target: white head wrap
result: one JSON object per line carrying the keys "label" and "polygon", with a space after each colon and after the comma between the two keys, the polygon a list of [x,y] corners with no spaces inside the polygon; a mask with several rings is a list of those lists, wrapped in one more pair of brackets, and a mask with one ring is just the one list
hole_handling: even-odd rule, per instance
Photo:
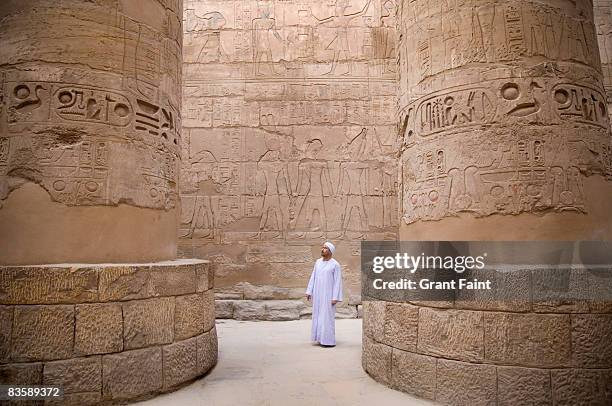
{"label": "white head wrap", "polygon": [[325,246],[329,249],[332,255],[335,253],[335,247],[332,243],[328,241],[323,244]]}

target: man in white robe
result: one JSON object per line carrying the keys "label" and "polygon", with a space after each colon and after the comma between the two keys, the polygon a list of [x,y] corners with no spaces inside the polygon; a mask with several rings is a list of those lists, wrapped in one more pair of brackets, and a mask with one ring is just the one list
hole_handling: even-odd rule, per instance
{"label": "man in white robe", "polygon": [[307,301],[312,299],[312,323],[311,340],[325,347],[332,347],[336,345],[335,336],[335,310],[336,303],[342,301],[342,284],[341,267],[339,263],[332,257],[335,251],[335,246],[330,242],[325,242],[321,248],[321,257],[315,263],[312,274],[310,278],[306,292]]}

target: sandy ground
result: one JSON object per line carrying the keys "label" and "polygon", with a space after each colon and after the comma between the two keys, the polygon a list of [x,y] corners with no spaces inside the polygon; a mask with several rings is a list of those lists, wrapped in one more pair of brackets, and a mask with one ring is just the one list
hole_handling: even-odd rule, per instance
{"label": "sandy ground", "polygon": [[388,388],[376,382],[365,373],[361,366],[361,319],[336,320],[337,347],[324,349],[309,342],[310,320],[279,322],[243,322],[232,320],[217,320],[217,329],[219,341],[219,362],[205,377],[175,392],[135,404],[145,406],[159,406],[163,405],[192,406],[247,406],[306,405],[310,406],[345,405],[391,406],[434,405]]}

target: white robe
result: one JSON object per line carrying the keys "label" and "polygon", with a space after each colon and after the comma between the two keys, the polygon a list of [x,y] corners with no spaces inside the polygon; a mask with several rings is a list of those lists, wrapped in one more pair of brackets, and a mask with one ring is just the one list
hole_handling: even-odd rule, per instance
{"label": "white robe", "polygon": [[330,302],[333,300],[342,301],[342,285],[341,266],[336,260],[332,258],[327,262],[320,258],[315,262],[312,274],[305,294],[312,295],[312,323],[311,340],[318,342],[323,345],[335,345],[335,306]]}

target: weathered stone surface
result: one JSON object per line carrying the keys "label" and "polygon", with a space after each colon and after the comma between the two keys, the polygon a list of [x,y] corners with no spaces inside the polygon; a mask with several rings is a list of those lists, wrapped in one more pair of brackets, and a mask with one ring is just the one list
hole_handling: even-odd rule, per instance
{"label": "weathered stone surface", "polygon": [[74,344],[74,306],[66,305],[50,305],[48,306],[16,306],[14,312],[13,333],[11,347],[11,359],[15,361],[29,361],[71,358]]}
{"label": "weathered stone surface", "polygon": [[521,314],[485,312],[484,321],[485,360],[489,362],[523,366],[544,367],[563,367],[571,363],[571,328],[569,315]]}
{"label": "weathered stone surface", "polygon": [[483,313],[479,312],[463,310],[442,310],[423,307],[419,310],[418,331],[418,341],[417,348],[419,353],[471,361],[482,361],[484,356],[483,327]]}
{"label": "weathered stone surface", "polygon": [[395,388],[422,398],[434,400],[436,392],[436,358],[417,354],[393,348],[392,353],[392,369],[390,374],[392,378],[391,385]]}
{"label": "weathered stone surface", "polygon": [[602,405],[606,404],[606,397],[610,398],[610,382],[605,380],[610,378],[610,374],[604,375],[600,370],[574,369],[568,369],[566,370],[552,370],[551,373],[553,399],[555,399],[555,405],[563,406],[584,405]]}
{"label": "weathered stone surface", "polygon": [[313,258],[311,250],[309,246],[280,246],[276,244],[260,244],[256,245],[249,245],[246,255],[246,262],[257,262],[272,263],[276,262],[285,263],[310,262],[317,258]]}
{"label": "weathered stone surface", "polygon": [[261,301],[242,300],[234,301],[234,318],[237,320],[263,320],[265,316],[266,312],[265,306],[265,302]]}
{"label": "weathered stone surface", "polygon": [[392,360],[392,348],[386,345],[378,343],[366,336],[365,335],[363,340],[362,361],[363,369],[376,380],[380,382],[389,385],[391,382]]}
{"label": "weathered stone surface", "polygon": [[337,305],[336,307],[336,311],[335,318],[338,319],[350,319],[357,318],[357,310],[356,306],[352,305],[346,305],[348,304],[341,303],[341,305]]}
{"label": "weathered stone surface", "polygon": [[217,319],[230,319],[234,318],[233,314],[234,310],[234,300],[221,300],[215,299],[215,314]]}
{"label": "weathered stone surface", "polygon": [[249,300],[283,300],[300,299],[304,297],[305,288],[287,288],[265,285],[263,286],[253,285],[249,283],[240,284],[244,295],[244,299]]}
{"label": "weathered stone surface", "polygon": [[123,303],[124,333],[124,349],[130,349],[139,348],[159,344],[167,344],[172,342],[174,338],[174,322],[175,298],[157,298],[153,299],[140,300]]}
{"label": "weathered stone surface", "polygon": [[416,352],[417,346],[417,335],[419,319],[419,308],[409,304],[387,303],[384,322],[384,332],[383,343],[402,350]]}
{"label": "weathered stone surface", "polygon": [[213,289],[200,293],[192,295],[176,297],[175,318],[175,340],[183,340],[202,333],[209,330],[214,326],[215,318],[215,303]]}
{"label": "weathered stone surface", "polygon": [[100,269],[99,287],[100,297],[100,301],[113,301],[139,299],[143,299],[149,297],[149,286],[150,274],[147,267],[125,266],[118,266]]}
{"label": "weathered stone surface", "polygon": [[102,387],[102,360],[101,355],[87,358],[77,358],[66,360],[45,363],[43,373],[43,385],[50,385],[62,387],[65,393],[96,392],[101,393]]}
{"label": "weathered stone surface", "polygon": [[364,334],[370,338],[378,342],[384,341],[385,312],[386,302],[378,301],[373,301],[367,300],[362,303],[363,309],[363,324]]}
{"label": "weathered stone surface", "polygon": [[194,378],[198,375],[196,337],[174,343],[163,347],[163,389],[167,390],[180,384],[188,381]]}
{"label": "weathered stone surface", "polygon": [[162,351],[160,347],[128,351],[120,353],[102,356],[103,398],[116,400],[133,398],[148,393],[154,392],[162,389],[163,384],[162,363]]}
{"label": "weathered stone surface", "polygon": [[74,351],[76,355],[86,355],[118,352],[123,350],[123,321],[122,308],[120,304],[85,304],[76,306],[76,320],[75,343]]}
{"label": "weathered stone surface", "polygon": [[[0,264],[104,263],[141,263],[175,258],[181,137],[181,103],[182,7],[167,8],[156,0],[75,2],[53,1],[12,2],[4,8],[0,37],[12,39],[0,50],[1,79],[3,90],[3,105],[0,129],[1,200],[0,221]],[[56,299],[63,289],[51,289],[49,298]],[[73,27],[71,35],[66,35],[64,27]],[[66,285],[66,294],[73,295],[79,288],[72,292]],[[27,70],[19,69],[24,64],[31,66]]]}
{"label": "weathered stone surface", "polygon": [[59,267],[45,266],[43,267],[4,267],[0,273],[0,303],[9,304],[30,304],[81,303],[97,301],[98,296],[97,288],[98,278],[98,269],[91,267],[80,267],[74,268],[65,266]]}
{"label": "weathered stone surface", "polygon": [[498,391],[498,402],[499,406],[503,406],[526,405],[530,404],[537,405],[552,405],[550,371],[538,369],[507,367],[497,367]]}
{"label": "weathered stone surface", "polygon": [[437,391],[435,400],[444,404],[462,406],[468,406],[491,405],[496,403],[497,395],[496,372],[494,366],[468,363],[463,362],[438,359],[437,364]]}
{"label": "weathered stone surface", "polygon": [[13,306],[0,306],[0,362],[3,363],[7,361],[10,353],[11,344],[11,340],[13,317]]}
{"label": "weathered stone surface", "polygon": [[195,267],[197,282],[197,292],[203,292],[214,287],[214,269],[208,261],[197,265]]}
{"label": "weathered stone surface", "polygon": [[218,355],[218,345],[216,328],[214,328],[209,331],[201,335],[196,338],[197,354],[197,375],[206,373],[217,363]]}
{"label": "weathered stone surface", "polygon": [[300,313],[305,306],[304,302],[297,300],[268,300],[264,302],[265,304],[265,320],[277,321],[290,320],[296,320],[300,318]]}
{"label": "weathered stone surface", "polygon": [[593,368],[612,368],[612,326],[612,315],[597,315],[581,314],[571,316],[571,324],[572,328],[571,335],[572,340],[571,347],[574,366],[578,367]]}
{"label": "weathered stone surface", "polygon": [[155,266],[151,267],[150,274],[149,287],[151,295],[155,297],[162,296],[174,296],[190,294],[196,292],[198,286],[195,265],[188,265],[186,266],[169,267],[167,266]]}
{"label": "weathered stone surface", "polygon": [[0,365],[0,381],[4,385],[14,384],[27,385],[42,385],[43,363],[26,363],[24,364],[10,364]]}
{"label": "weathered stone surface", "polygon": [[65,394],[61,400],[45,400],[45,406],[49,405],[52,406],[92,406],[99,405],[102,399],[101,392],[94,392],[90,393],[77,393]]}

